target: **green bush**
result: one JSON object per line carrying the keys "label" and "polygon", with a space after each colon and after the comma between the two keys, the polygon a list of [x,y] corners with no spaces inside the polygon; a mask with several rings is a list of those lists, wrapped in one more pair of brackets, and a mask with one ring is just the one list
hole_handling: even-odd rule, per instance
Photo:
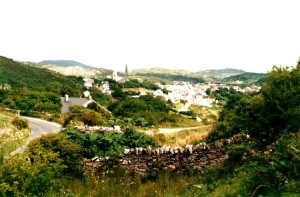
{"label": "green bush", "polygon": [[76,105],[72,105],[74,106],[70,106],[70,110],[66,115],[64,126],[66,126],[72,122],[76,122],[78,121],[82,122],[86,125],[100,125],[104,123],[105,121],[101,114],[90,109],[86,108],[82,106]]}
{"label": "green bush", "polygon": [[30,128],[30,126],[28,120],[24,118],[16,117],[12,120],[12,124],[16,127],[21,130],[22,129],[26,129]]}
{"label": "green bush", "polygon": [[156,147],[157,145],[153,139],[145,134],[131,130],[127,131],[123,133],[107,133],[102,131],[98,131],[94,133],[90,133],[80,132],[72,130],[64,130],[63,132],[67,137],[67,139],[77,144],[80,148],[80,152],[83,157],[90,158],[97,156],[113,156],[111,157],[117,156],[123,152],[125,148],[146,147],[151,146]]}
{"label": "green bush", "polygon": [[[38,159],[42,162],[44,155],[51,154],[58,154],[58,159],[61,160],[61,164],[65,166],[63,172],[65,175],[69,175],[77,177],[83,177],[83,169],[81,165],[82,159],[83,158],[80,153],[80,149],[77,144],[67,139],[66,135],[62,133],[56,133],[52,134],[45,135],[40,138],[35,139],[30,142],[26,150],[26,152],[30,158],[34,158]],[[52,160],[53,164],[58,162],[56,160]]]}

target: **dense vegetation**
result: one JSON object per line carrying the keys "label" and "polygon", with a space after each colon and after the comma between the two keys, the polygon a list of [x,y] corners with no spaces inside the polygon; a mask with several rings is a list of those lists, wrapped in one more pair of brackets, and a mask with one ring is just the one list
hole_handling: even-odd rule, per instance
{"label": "dense vegetation", "polygon": [[70,106],[70,110],[64,116],[64,126],[76,125],[103,125],[105,121],[104,117],[99,113],[95,111],[85,107],[77,105],[73,105],[75,106]]}
{"label": "dense vegetation", "polygon": [[264,84],[269,76],[268,74],[262,73],[254,73],[246,72],[248,73],[244,73],[237,75],[231,76],[221,80],[223,81],[221,82],[225,82],[230,84],[234,84],[238,81],[242,82],[244,84],[256,84],[260,85]]}
{"label": "dense vegetation", "polygon": [[107,79],[110,85],[110,89],[113,90],[118,90],[124,88],[143,88],[151,90],[155,90],[159,89],[159,86],[149,81],[145,80],[141,82],[136,79],[130,79],[130,80],[123,83],[119,83],[114,80],[110,79]]}
{"label": "dense vegetation", "polygon": [[8,108],[21,110],[21,114],[23,115],[32,116],[39,116],[39,114],[44,112],[53,113],[60,113],[61,106],[61,102],[60,97],[56,94],[52,92],[45,92],[25,90],[0,90],[0,107],[8,107]]}
{"label": "dense vegetation", "polygon": [[229,137],[237,133],[248,133],[253,139],[252,143],[233,147],[229,160],[227,162],[228,166],[223,166],[222,171],[218,170],[217,173],[225,172],[232,175],[228,177],[218,175],[212,180],[216,180],[217,176],[221,185],[213,187],[213,191],[222,192],[223,195],[233,195],[236,193],[245,196],[252,194],[266,194],[271,196],[280,194],[285,195],[295,194],[300,192],[300,178],[299,174],[300,166],[300,148],[299,144],[300,134],[299,130],[300,128],[299,113],[300,99],[299,95],[300,87],[300,63],[296,68],[280,67],[274,67],[266,84],[259,93],[247,96],[236,96],[229,100],[220,114],[219,120],[215,127],[214,131],[209,135],[207,140],[211,141],[225,137]]}
{"label": "dense vegetation", "polygon": [[13,60],[0,56],[0,85],[5,84],[9,84],[12,89],[0,89],[0,107],[7,107],[13,109],[19,109],[23,115],[32,116],[41,116],[41,113],[47,112],[50,113],[60,113],[61,105],[60,96],[64,96],[66,94],[76,97],[81,97],[83,90],[83,77],[66,76],[44,69],[13,61]]}
{"label": "dense vegetation", "polygon": [[30,134],[30,127],[27,120],[22,118],[14,117],[9,111],[8,113],[0,112],[0,162],[1,162],[4,156],[5,156],[12,151],[13,151],[24,144],[28,138]]}
{"label": "dense vegetation", "polygon": [[197,83],[202,83],[205,81],[200,77],[196,77],[180,75],[163,74],[155,73],[136,73],[136,76],[146,77],[150,78],[154,78],[162,80],[173,81],[185,81]]}
{"label": "dense vegetation", "polygon": [[282,132],[296,132],[300,129],[299,115],[299,109],[298,107],[300,103],[299,92],[300,86],[299,82],[300,74],[299,75],[300,66],[299,66],[291,70],[287,67],[274,67],[272,72],[270,72],[271,78],[267,81],[267,85],[263,86],[261,92],[253,95],[245,96],[238,96],[236,95],[225,105],[223,110],[220,115],[219,121],[216,127],[215,132],[211,135],[223,136],[221,137],[229,136],[236,133],[243,132],[248,133],[265,144],[272,142],[279,138]]}
{"label": "dense vegetation", "polygon": [[118,155],[126,148],[130,148],[138,146],[154,146],[156,145],[152,138],[143,134],[130,130],[124,133],[105,133],[101,131],[94,133],[89,133],[66,130],[64,132],[56,134],[50,134],[31,141],[27,149],[25,154],[29,156],[30,160],[26,161],[18,155],[6,159],[1,163],[0,170],[0,196],[37,196],[52,195],[57,196],[72,192],[61,183],[67,184],[77,180],[84,184],[84,182],[89,182],[91,177],[86,174],[81,164],[83,157],[106,156],[111,156],[109,165],[114,165],[114,156]]}
{"label": "dense vegetation", "polygon": [[[179,121],[184,118],[186,123],[196,124],[195,120],[189,121],[189,118],[185,118],[179,114],[172,111],[171,104],[162,98],[158,97],[154,97],[151,95],[145,95],[138,98],[131,98],[129,97],[123,100],[116,102],[112,103],[108,108],[115,116],[114,120],[110,120],[116,123],[125,122],[129,125],[146,127],[153,126],[178,126],[180,127],[183,121]],[[121,121],[113,121],[117,118],[121,119]]]}
{"label": "dense vegetation", "polygon": [[144,134],[132,130],[128,130],[123,133],[112,133],[101,131],[97,131],[93,133],[80,132],[72,130],[66,130],[62,132],[67,136],[67,139],[77,144],[80,148],[80,153],[83,157],[87,158],[91,158],[96,156],[101,157],[110,156],[112,157],[120,155],[124,150],[126,148],[144,147],[151,146],[155,147],[157,145],[152,138]]}
{"label": "dense vegetation", "polygon": [[55,90],[56,93],[63,95],[66,93],[76,96],[80,96],[82,91],[82,78],[70,77],[64,76],[60,74],[50,71],[46,69],[39,68],[16,62],[12,60],[2,56],[0,56],[0,84],[10,84],[13,89],[26,89],[42,91],[48,91]]}
{"label": "dense vegetation", "polygon": [[[223,108],[216,123],[216,116],[210,115],[200,117],[215,122],[213,131],[208,135],[206,142],[211,142],[218,139],[229,138],[238,133],[245,133],[251,135],[251,142],[230,146],[229,158],[221,165],[216,168],[206,169],[200,172],[189,168],[182,174],[172,174],[165,172],[158,174],[150,170],[143,176],[127,173],[116,166],[117,156],[126,148],[131,148],[139,146],[158,146],[153,138],[128,128],[125,133],[109,133],[102,131],[91,133],[81,132],[68,129],[58,134],[51,134],[32,141],[26,151],[25,155],[30,157],[30,161],[25,162],[22,154],[1,161],[0,172],[0,196],[90,196],[148,196],[152,194],[156,196],[261,196],[297,196],[300,192],[300,93],[300,61],[296,68],[280,67],[274,67],[260,92],[250,95],[245,95],[230,89],[220,89],[212,93],[221,103]],[[115,88],[112,97],[106,97],[95,90],[92,91],[97,99],[103,99],[114,116],[106,116],[97,105],[86,108],[75,106],[65,116],[65,125],[82,123],[92,125],[104,124],[113,125],[120,123],[131,126],[153,126],[171,124],[173,126],[183,121],[183,116],[173,111],[170,103],[158,97],[147,95],[136,98],[130,98],[127,93],[123,92],[121,84],[113,83]],[[56,85],[52,85],[49,92],[0,90],[0,102],[13,108],[21,108],[28,112],[32,109],[57,112],[58,96],[62,89],[55,89]],[[91,158],[95,156],[112,158],[103,171],[96,173],[89,173],[84,171],[81,164],[83,157]],[[29,127],[23,120],[9,120],[10,124],[20,129]],[[193,116],[202,109],[193,105],[188,114]],[[140,82],[134,80],[126,85],[133,87]],[[172,140],[165,136],[161,135],[164,140]]]}

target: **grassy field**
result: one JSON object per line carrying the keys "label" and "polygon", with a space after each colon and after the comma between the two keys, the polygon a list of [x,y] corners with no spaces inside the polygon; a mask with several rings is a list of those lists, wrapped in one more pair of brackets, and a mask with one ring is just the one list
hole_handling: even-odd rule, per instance
{"label": "grassy field", "polygon": [[212,129],[212,125],[203,125],[198,128],[194,129],[184,130],[178,132],[170,133],[162,134],[164,133],[156,134],[154,135],[154,139],[162,146],[183,146],[187,144],[193,144],[194,142],[203,140],[208,134],[211,130]]}
{"label": "grassy field", "polygon": [[[193,144],[194,142],[203,140],[209,133],[212,129],[218,117],[220,109],[218,108],[210,108],[197,105],[191,105],[189,109],[191,111],[197,116],[201,118],[202,122],[200,123],[192,119],[187,117],[182,121],[178,121],[176,127],[199,127],[194,129],[183,129],[179,132],[161,133],[153,132],[155,140],[162,146],[183,146],[187,144]],[[172,128],[173,125],[164,125],[164,128]],[[183,117],[186,115],[182,115]]]}
{"label": "grassy field", "polygon": [[0,112],[0,129],[4,129],[3,128],[12,126],[11,121],[12,123],[13,118],[12,116],[6,115]]}
{"label": "grassy field", "polygon": [[13,116],[6,114],[0,113],[0,160],[6,155],[24,144],[27,140],[30,135],[30,131],[29,129],[25,129],[19,130],[14,126],[12,125],[12,121],[14,118]]}
{"label": "grassy field", "polygon": [[[91,174],[90,178],[85,181],[84,185],[82,181],[75,179],[69,181],[63,180],[62,185],[64,185],[65,190],[63,192],[65,196],[72,196],[72,194],[76,194],[76,196],[106,196],[110,197],[121,196],[139,196],[143,197],[148,196],[190,196],[194,196],[200,193],[201,189],[199,189],[197,177],[193,176],[185,176],[181,174],[172,174],[167,172],[163,172],[159,174],[154,173],[145,177],[141,177],[128,173],[121,169],[117,169],[112,173],[108,173],[100,175],[98,174]],[[57,192],[49,195],[57,196]]]}

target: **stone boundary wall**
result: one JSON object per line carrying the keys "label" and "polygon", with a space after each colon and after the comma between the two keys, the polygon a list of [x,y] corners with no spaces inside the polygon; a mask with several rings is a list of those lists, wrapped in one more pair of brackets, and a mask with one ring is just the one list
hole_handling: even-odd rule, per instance
{"label": "stone boundary wall", "polygon": [[[200,143],[196,145],[187,145],[184,147],[172,147],[150,148],[139,148],[125,149],[124,154],[120,156],[119,161],[119,166],[129,171],[133,171],[141,175],[145,174],[147,170],[151,169],[157,172],[164,170],[168,170],[173,172],[177,172],[184,171],[184,169],[189,168],[199,170],[211,167],[216,167],[226,159],[228,158],[228,151],[225,147],[231,144],[235,144],[244,143],[250,140],[250,137],[247,135],[243,135],[239,134],[229,139],[220,140],[209,144],[204,143]],[[98,169],[105,168],[105,162],[109,160],[109,158],[100,158],[96,157],[92,159],[85,159],[84,164],[87,170],[91,170],[94,168]]]}
{"label": "stone boundary wall", "polygon": [[20,110],[16,110],[7,108],[0,108],[0,112],[7,114],[16,116],[17,117],[21,116],[20,115]]}

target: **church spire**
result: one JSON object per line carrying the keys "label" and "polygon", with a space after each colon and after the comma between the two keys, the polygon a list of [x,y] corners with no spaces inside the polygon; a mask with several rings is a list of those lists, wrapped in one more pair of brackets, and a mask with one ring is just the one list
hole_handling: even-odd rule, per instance
{"label": "church spire", "polygon": [[125,72],[124,80],[127,81],[129,80],[129,77],[127,65],[126,63]]}

